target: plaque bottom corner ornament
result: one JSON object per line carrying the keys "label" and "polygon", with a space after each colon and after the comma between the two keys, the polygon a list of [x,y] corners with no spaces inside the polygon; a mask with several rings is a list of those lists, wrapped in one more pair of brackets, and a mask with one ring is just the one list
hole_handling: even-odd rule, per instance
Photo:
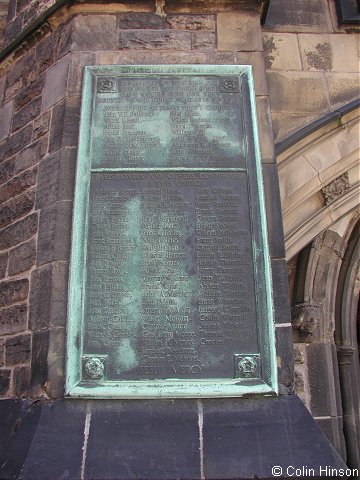
{"label": "plaque bottom corner ornament", "polygon": [[99,380],[103,379],[106,375],[106,356],[102,355],[98,355],[94,354],[95,355],[84,355],[82,358],[82,367],[84,379],[91,380]]}
{"label": "plaque bottom corner ornament", "polygon": [[260,378],[260,354],[234,354],[235,378]]}

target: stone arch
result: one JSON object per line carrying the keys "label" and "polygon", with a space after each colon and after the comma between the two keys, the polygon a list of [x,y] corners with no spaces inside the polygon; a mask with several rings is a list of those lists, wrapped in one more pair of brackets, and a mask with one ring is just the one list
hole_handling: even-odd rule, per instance
{"label": "stone arch", "polygon": [[359,467],[360,426],[359,407],[360,392],[359,379],[359,318],[358,313],[359,287],[359,195],[359,109],[353,105],[307,129],[307,135],[298,134],[297,141],[288,140],[286,145],[278,145],[278,161],[287,257],[291,274],[292,319],[295,355],[296,390],[330,440],[350,466]]}
{"label": "stone arch", "polygon": [[318,235],[338,220],[357,208],[359,203],[360,172],[358,167],[359,157],[359,135],[360,115],[359,102],[353,102],[345,108],[331,114],[316,122],[294,136],[278,145],[278,152],[277,159],[279,175],[286,249],[286,256],[288,260],[298,253]]}

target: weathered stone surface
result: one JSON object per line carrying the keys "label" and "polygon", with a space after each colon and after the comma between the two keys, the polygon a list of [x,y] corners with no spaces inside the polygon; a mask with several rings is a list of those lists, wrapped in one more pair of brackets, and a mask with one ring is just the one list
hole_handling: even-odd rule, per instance
{"label": "weathered stone surface", "polygon": [[167,30],[160,31],[152,30],[129,30],[120,32],[119,41],[119,49],[145,49],[184,50],[190,50],[192,37],[190,32]]}
{"label": "weathered stone surface", "polygon": [[51,113],[52,112],[48,111],[46,112],[40,116],[34,119],[33,128],[34,128],[33,135],[33,141],[36,140],[46,134],[49,130],[50,126]]}
{"label": "weathered stone surface", "polygon": [[32,267],[35,263],[36,257],[36,243],[35,239],[32,239],[22,244],[18,247],[13,249],[9,254],[8,273],[10,275],[14,275],[20,272],[25,271]]}
{"label": "weathered stone surface", "polygon": [[70,29],[65,34],[61,41],[60,48],[60,53],[65,54],[70,50],[72,51],[79,50],[87,51],[100,50],[112,50],[116,49],[117,37],[116,33],[117,29],[117,20],[115,15],[87,15],[85,16],[77,16],[70,24]]}
{"label": "weathered stone surface", "polygon": [[215,51],[213,52],[206,52],[206,60],[203,62],[198,62],[200,63],[217,64],[221,65],[232,64],[238,64],[236,57],[237,54],[235,52]]}
{"label": "weathered stone surface", "polygon": [[14,40],[19,34],[22,28],[23,22],[24,14],[23,12],[17,16],[13,21],[7,23],[5,33],[5,43],[7,44]]}
{"label": "weathered stone surface", "polygon": [[36,233],[38,225],[38,218],[37,213],[34,213],[21,220],[10,226],[0,231],[0,250],[8,248],[16,245],[24,241],[32,236]]}
{"label": "weathered stone surface", "polygon": [[[169,27],[174,29],[185,30],[211,30],[215,31],[216,26],[215,21],[215,17],[212,15],[168,15],[166,18],[166,22]],[[147,28],[145,27],[138,27],[141,28]],[[138,28],[137,26],[133,28]]]}
{"label": "weathered stone surface", "polygon": [[165,17],[162,17],[153,13],[148,13],[131,12],[118,15],[118,25],[120,29],[153,29],[151,30],[169,28],[167,25],[169,23]]}
{"label": "weathered stone surface", "polygon": [[345,104],[359,97],[359,73],[326,73],[326,81],[328,86],[330,99],[331,109]]}
{"label": "weathered stone surface", "polygon": [[14,160],[12,159],[7,161],[0,163],[0,184],[6,182],[12,178],[14,174],[15,168]]}
{"label": "weathered stone surface", "polygon": [[69,259],[71,230],[72,206],[72,202],[68,201],[63,201],[55,203],[48,207],[41,210],[39,226],[38,242],[37,261],[39,265],[56,260],[64,260]]}
{"label": "weathered stone surface", "polygon": [[36,183],[37,175],[37,166],[32,169],[24,172],[17,176],[12,178],[9,182],[0,187],[0,203],[5,202],[11,198],[23,192]]}
{"label": "weathered stone surface", "polygon": [[238,51],[262,51],[262,43],[260,23],[260,19],[258,14],[253,14],[248,12],[240,13],[231,12],[233,13],[219,13],[217,16],[217,24],[218,46],[219,50]]}
{"label": "weathered stone surface", "polygon": [[48,365],[47,360],[49,340],[49,331],[47,330],[33,332],[32,339],[31,371],[31,395],[35,396],[39,396],[44,395],[45,384],[47,380],[48,372]]}
{"label": "weathered stone surface", "polygon": [[324,86],[322,73],[303,73],[300,77],[298,72],[282,72],[268,71],[268,81],[272,111],[280,111],[312,113],[312,112],[323,113],[329,110],[329,107]]}
{"label": "weathered stone surface", "polygon": [[5,369],[0,369],[0,395],[6,396],[5,395],[7,394],[10,387],[10,384],[11,370]]}
{"label": "weathered stone surface", "polygon": [[13,155],[22,149],[30,143],[32,136],[32,132],[33,130],[32,125],[29,125],[9,137],[8,141],[3,143],[0,147],[0,158],[4,160],[5,159]]}
{"label": "weathered stone surface", "polygon": [[273,291],[273,295],[275,318],[275,323],[280,324],[286,323],[290,323],[291,319],[291,316],[289,300],[288,275],[286,261],[282,259],[273,259],[271,262],[272,277]]}
{"label": "weathered stone surface", "polygon": [[26,304],[21,304],[6,308],[0,310],[0,335],[7,335],[19,333],[25,330],[27,325],[27,308]]}
{"label": "weathered stone surface", "polygon": [[10,200],[6,203],[2,205],[2,208],[0,212],[0,229],[5,227],[14,221],[25,215],[31,211],[34,205],[35,201],[35,189],[27,192],[22,195]]}
{"label": "weathered stone surface", "polygon": [[6,252],[7,253],[0,254],[0,279],[4,278],[6,274],[7,265],[8,257],[8,253]]}
{"label": "weathered stone surface", "polygon": [[36,198],[36,208],[43,208],[51,204],[61,200],[72,200],[74,192],[75,166],[76,164],[76,149],[67,149],[62,149],[51,155],[46,157],[40,162]]}
{"label": "weathered stone surface", "polygon": [[39,96],[34,99],[17,112],[14,115],[12,125],[12,131],[14,132],[25,126],[25,125],[31,121],[40,114],[41,104],[41,97]]}
{"label": "weathered stone surface", "polygon": [[67,313],[66,307],[67,303],[68,267],[67,262],[54,262],[34,271],[31,278],[30,302],[29,319],[29,324],[33,331],[40,330],[52,326],[58,327],[65,326]]}
{"label": "weathered stone surface", "polygon": [[64,395],[65,375],[65,357],[63,353],[66,349],[66,335],[65,328],[58,328],[54,329],[51,329],[49,333],[49,344],[47,362],[48,360],[48,376],[46,386],[46,391],[50,398],[60,398]]}
{"label": "weathered stone surface", "polygon": [[95,63],[95,54],[91,53],[79,52],[74,52],[71,56],[70,66],[69,67],[67,85],[67,95],[79,95],[81,92],[82,82],[84,70],[84,66],[91,65]]}
{"label": "weathered stone surface", "polygon": [[3,99],[5,90],[6,80],[6,75],[2,75],[2,77],[0,79],[0,106],[3,106]]}
{"label": "weathered stone surface", "polygon": [[18,280],[10,281],[5,281],[0,283],[0,307],[10,305],[14,303],[22,301],[27,299],[29,287],[29,281],[26,279],[22,279]]}
{"label": "weathered stone surface", "polygon": [[29,84],[18,93],[15,98],[15,106],[17,110],[21,108],[33,99],[41,94],[43,89],[44,83],[44,76],[39,76],[34,81]]}
{"label": "weathered stone surface", "polygon": [[272,126],[271,113],[269,101],[269,97],[265,96],[256,98],[257,114],[259,133],[259,138],[261,157],[263,163],[275,163],[275,158],[274,143],[272,133]]}
{"label": "weathered stone surface", "polygon": [[292,133],[315,120],[318,116],[315,112],[311,114],[307,113],[300,113],[300,114],[284,112],[272,112],[272,119],[273,131],[274,139],[275,143],[282,141],[286,138]]}
{"label": "weathered stone surface", "polygon": [[241,52],[237,54],[237,63],[244,65],[251,65],[253,73],[254,80],[255,94],[257,96],[267,96],[268,92],[266,74],[264,58],[262,52]]}
{"label": "weathered stone surface", "polygon": [[56,60],[56,52],[60,34],[59,30],[51,33],[50,35],[43,39],[37,44],[35,53],[36,67],[40,74],[53,65]]}
{"label": "weathered stone surface", "polygon": [[[333,71],[333,53],[332,46],[330,42],[330,35],[320,35],[302,34],[297,36],[299,40],[300,49],[302,61],[304,66],[304,70],[323,71]],[[345,57],[346,55],[346,50],[342,50]],[[338,34],[336,37],[339,38]]]}
{"label": "weathered stone surface", "polygon": [[302,65],[300,55],[297,34],[284,33],[264,32],[263,35],[264,55],[266,67],[267,69],[276,70],[283,70],[288,71],[295,70],[302,71]]}
{"label": "weathered stone surface", "polygon": [[291,327],[277,327],[275,331],[276,339],[276,349],[278,368],[279,394],[288,394],[293,392],[294,373],[293,352],[292,330]]}
{"label": "weathered stone surface", "polygon": [[47,138],[45,137],[40,140],[30,145],[25,149],[18,153],[15,158],[15,172],[18,173],[23,170],[27,169],[32,166],[38,163],[42,157],[46,154],[47,148]]}
{"label": "weathered stone surface", "polygon": [[285,258],[285,251],[283,239],[284,238],[282,221],[281,208],[279,208],[280,203],[279,182],[278,184],[277,166],[274,164],[263,164],[263,175],[265,199],[267,216],[268,236],[270,256],[273,258]]}
{"label": "weathered stone surface", "polygon": [[0,367],[2,367],[4,365],[5,361],[5,340],[6,339],[2,338],[0,340]]}
{"label": "weathered stone surface", "polygon": [[71,56],[67,55],[54,65],[46,72],[45,83],[42,98],[42,110],[45,110],[52,106],[63,98],[65,97],[66,91],[68,71],[69,69],[70,57]]}
{"label": "weathered stone surface", "polygon": [[14,337],[6,339],[5,344],[5,364],[9,366],[27,362],[30,358],[31,344],[31,334],[24,334],[22,335],[18,335]]}
{"label": "weathered stone surface", "polygon": [[276,27],[277,31],[281,29],[291,31],[292,26],[294,31],[299,31],[324,32],[332,30],[331,18],[328,12],[326,0],[303,0],[300,2],[290,2],[287,0],[272,0],[270,4],[266,19],[266,26]]}
{"label": "weathered stone surface", "polygon": [[0,108],[0,142],[1,142],[5,139],[6,139],[10,132],[11,122],[13,110],[13,101],[9,101],[11,102],[8,102]]}
{"label": "weathered stone surface", "polygon": [[27,397],[29,392],[30,382],[30,368],[27,366],[17,366],[14,370],[13,377],[13,381],[14,395],[18,397]]}
{"label": "weathered stone surface", "polygon": [[80,112],[80,101],[78,97],[70,97],[56,105],[53,110],[51,124],[49,146],[49,153],[55,152],[57,150],[62,147],[69,146],[77,146],[78,137]]}
{"label": "weathered stone surface", "polygon": [[194,32],[192,35],[192,48],[195,49],[207,49],[211,48],[214,49],[215,47],[216,41],[216,37],[215,32],[202,31],[200,32]]}

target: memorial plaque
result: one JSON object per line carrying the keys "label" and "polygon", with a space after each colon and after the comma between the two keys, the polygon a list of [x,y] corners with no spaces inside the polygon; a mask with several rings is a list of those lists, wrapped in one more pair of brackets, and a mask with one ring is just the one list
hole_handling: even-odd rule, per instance
{"label": "memorial plaque", "polygon": [[93,397],[214,396],[235,396],[276,391],[276,376],[271,293],[260,163],[257,142],[251,68],[244,66],[103,66],[86,67],[84,85],[75,200],[69,302],[67,389],[68,395]]}

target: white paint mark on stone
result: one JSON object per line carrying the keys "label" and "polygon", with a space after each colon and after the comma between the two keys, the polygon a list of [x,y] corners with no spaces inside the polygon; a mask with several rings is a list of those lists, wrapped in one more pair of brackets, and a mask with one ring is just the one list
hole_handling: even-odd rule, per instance
{"label": "white paint mark on stone", "polygon": [[201,480],[205,480],[204,467],[204,455],[203,434],[203,405],[201,400],[197,400],[198,412],[198,417],[199,435],[199,439],[200,461],[200,478]]}
{"label": "white paint mark on stone", "polygon": [[87,411],[86,415],[84,433],[84,439],[82,460],[81,471],[81,475],[80,480],[84,480],[85,476],[85,468],[87,452],[88,440],[90,428],[91,416],[91,412]]}

